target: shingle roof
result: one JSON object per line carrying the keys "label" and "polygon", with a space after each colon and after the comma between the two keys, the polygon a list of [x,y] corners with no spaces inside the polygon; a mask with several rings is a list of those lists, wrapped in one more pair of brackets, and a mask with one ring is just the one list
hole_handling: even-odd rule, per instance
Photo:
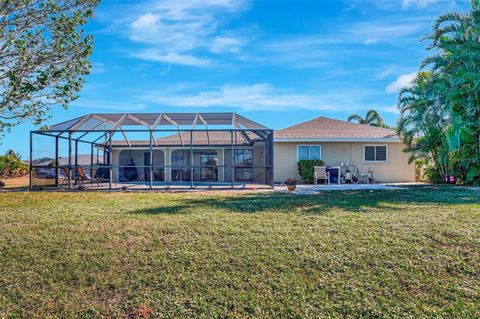
{"label": "shingle roof", "polygon": [[274,136],[275,140],[292,139],[300,140],[323,139],[330,139],[334,140],[337,139],[366,140],[381,139],[399,141],[398,137],[393,129],[375,127],[370,125],[360,124],[323,117],[319,117],[308,121],[279,130],[274,132]]}
{"label": "shingle roof", "polygon": [[[206,131],[193,131],[192,135],[193,137],[193,145],[229,145],[231,142],[231,135],[230,131],[208,131],[208,135]],[[182,140],[185,145],[190,145],[190,132],[183,132],[180,134],[174,134],[157,138],[155,140],[157,145],[182,145]],[[234,144],[236,145],[247,144],[241,133],[237,131],[238,132],[234,132]],[[149,146],[149,140],[133,140],[129,142],[135,146]],[[111,143],[115,146],[127,145],[126,140],[115,140]],[[245,132],[248,137],[252,140],[257,140],[260,138],[251,132]]]}

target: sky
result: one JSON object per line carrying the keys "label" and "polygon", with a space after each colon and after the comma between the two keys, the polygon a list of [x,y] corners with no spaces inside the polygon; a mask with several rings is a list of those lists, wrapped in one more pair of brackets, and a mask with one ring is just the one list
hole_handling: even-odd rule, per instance
{"label": "sky", "polygon": [[[464,11],[468,9],[469,0],[184,0],[103,0],[86,30],[95,37],[92,73],[86,77],[86,82],[79,98],[66,110],[59,106],[51,109],[51,118],[47,124],[53,124],[90,113],[127,112],[236,112],[274,129],[279,129],[321,116],[325,116],[344,120],[352,113],[364,114],[370,108],[380,112],[387,124],[394,125],[398,118],[396,103],[398,89],[409,84],[416,73],[421,60],[433,52],[424,50],[428,43],[419,40],[430,32],[435,17],[445,11]],[[12,148],[28,159],[29,131],[36,128],[28,121],[3,136],[0,153]]]}

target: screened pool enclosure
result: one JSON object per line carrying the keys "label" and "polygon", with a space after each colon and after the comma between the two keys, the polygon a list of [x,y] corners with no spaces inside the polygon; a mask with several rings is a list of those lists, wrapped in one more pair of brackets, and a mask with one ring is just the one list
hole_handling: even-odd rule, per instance
{"label": "screened pool enclosure", "polygon": [[235,113],[110,113],[106,114],[90,114],[51,126],[44,130],[30,131],[30,189],[61,188],[74,189],[155,188],[236,187],[273,185],[273,130]]}

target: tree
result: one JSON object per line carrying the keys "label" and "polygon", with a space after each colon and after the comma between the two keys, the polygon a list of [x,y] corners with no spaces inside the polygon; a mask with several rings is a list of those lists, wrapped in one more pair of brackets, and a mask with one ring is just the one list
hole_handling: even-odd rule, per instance
{"label": "tree", "polygon": [[448,157],[448,150],[444,128],[446,121],[446,113],[445,104],[436,92],[442,89],[438,87],[442,82],[435,82],[435,79],[430,72],[420,72],[417,77],[412,83],[411,87],[400,89],[398,105],[400,113],[400,119],[397,125],[397,133],[401,136],[402,140],[407,146],[404,151],[410,153],[410,162],[418,159],[422,159],[429,163],[434,163],[430,170],[430,177],[432,181],[439,182],[447,175],[449,166]]}
{"label": "tree", "polygon": [[83,27],[93,15],[93,11],[99,0],[0,0],[0,134],[27,119],[33,120],[34,124],[39,125],[48,117],[47,113],[52,105],[61,105],[66,108],[76,97],[83,85],[85,75],[89,74],[91,65],[88,59],[93,49],[93,36],[85,34]]}
{"label": "tree", "polygon": [[17,158],[20,162],[21,158],[21,155],[17,152],[13,151],[15,150],[10,149],[6,151],[5,156],[11,156]]}
{"label": "tree", "polygon": [[20,155],[12,150],[8,150],[4,156],[0,156],[0,179],[7,178],[11,178],[25,176],[28,172],[28,165],[22,161]]}
{"label": "tree", "polygon": [[367,124],[372,126],[381,127],[386,127],[382,118],[379,113],[375,110],[371,109],[372,110],[367,111],[365,118],[363,118],[359,115],[357,114],[353,114],[349,116],[347,120],[350,122],[355,121],[359,123],[360,124]]}
{"label": "tree", "polygon": [[452,159],[455,164],[453,168],[457,176],[464,182],[469,184],[480,183],[480,46],[480,8],[477,1],[472,1],[472,9],[466,13],[448,12],[442,15],[435,21],[432,35],[428,38],[431,42],[430,49],[435,51],[434,55],[424,61],[422,67],[430,66],[435,75],[445,83],[445,90],[439,93],[445,96],[445,101],[449,108],[448,124],[445,128]]}
{"label": "tree", "polygon": [[407,146],[405,151],[411,153],[412,158],[423,158],[430,162],[442,180],[451,175],[455,175],[457,182],[468,184],[480,184],[480,178],[480,10],[479,1],[474,0],[470,11],[466,13],[448,12],[438,17],[433,26],[433,32],[426,38],[431,44],[426,48],[435,52],[423,61],[420,68],[427,71],[420,74],[412,87],[401,91],[399,98],[399,107],[401,114],[398,130]]}

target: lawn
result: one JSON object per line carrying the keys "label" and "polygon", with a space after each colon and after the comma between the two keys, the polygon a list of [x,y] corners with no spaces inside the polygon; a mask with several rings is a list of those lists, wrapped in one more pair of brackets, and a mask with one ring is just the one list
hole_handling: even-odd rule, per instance
{"label": "lawn", "polygon": [[480,311],[480,192],[469,189],[425,186],[404,190],[374,191],[324,192],[311,196],[251,192],[247,193],[203,193],[189,194],[81,192],[74,193],[36,192],[0,193],[0,318],[77,317],[81,318],[116,317],[205,317],[315,318],[324,317],[479,317]]}

